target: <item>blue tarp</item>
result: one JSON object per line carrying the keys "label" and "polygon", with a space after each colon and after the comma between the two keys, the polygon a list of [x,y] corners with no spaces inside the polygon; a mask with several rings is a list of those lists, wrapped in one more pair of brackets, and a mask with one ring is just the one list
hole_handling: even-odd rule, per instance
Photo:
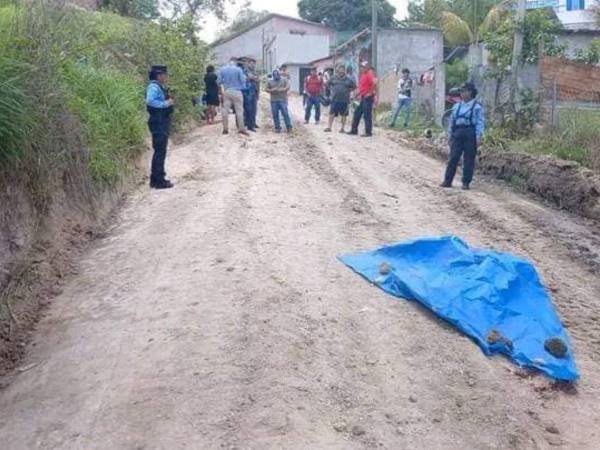
{"label": "blue tarp", "polygon": [[440,237],[436,238],[424,238],[383,247],[370,252],[339,256],[340,260],[355,271],[390,294],[410,300],[416,300],[475,340],[487,355],[502,353],[513,359],[518,365],[538,369],[553,378],[568,381],[577,380],[578,374],[569,339],[533,265],[524,259],[505,253],[488,250],[471,248],[458,237]]}

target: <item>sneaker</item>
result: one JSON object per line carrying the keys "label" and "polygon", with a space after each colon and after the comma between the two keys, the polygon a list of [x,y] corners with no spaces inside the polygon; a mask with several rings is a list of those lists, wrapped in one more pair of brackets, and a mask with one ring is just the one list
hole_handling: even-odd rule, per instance
{"label": "sneaker", "polygon": [[248,131],[253,132],[255,133],[256,131],[256,129],[252,128],[248,128]]}
{"label": "sneaker", "polygon": [[339,132],[343,134],[347,132],[342,128],[342,129],[339,130]]}
{"label": "sneaker", "polygon": [[304,124],[307,125],[309,124],[309,121],[305,121]]}
{"label": "sneaker", "polygon": [[293,132],[293,128],[289,128],[285,131],[288,133],[292,133]]}
{"label": "sneaker", "polygon": [[470,190],[470,187],[468,183],[463,183],[462,185],[462,189],[465,190]]}
{"label": "sneaker", "polygon": [[326,128],[325,127],[324,132],[330,132],[333,130],[330,128]]}
{"label": "sneaker", "polygon": [[361,134],[361,137],[372,137],[372,134],[370,134],[364,133],[366,134]]}
{"label": "sneaker", "polygon": [[354,135],[354,136],[358,135],[358,132],[352,131],[347,132],[348,135]]}
{"label": "sneaker", "polygon": [[228,130],[224,130],[223,129],[222,134],[225,135],[229,134],[229,131]]}
{"label": "sneaker", "polygon": [[247,136],[249,136],[249,135],[248,131],[244,130],[239,130],[238,133],[239,134]]}
{"label": "sneaker", "polygon": [[451,188],[452,186],[452,184],[445,182],[443,182],[440,186],[440,187],[445,188]]}

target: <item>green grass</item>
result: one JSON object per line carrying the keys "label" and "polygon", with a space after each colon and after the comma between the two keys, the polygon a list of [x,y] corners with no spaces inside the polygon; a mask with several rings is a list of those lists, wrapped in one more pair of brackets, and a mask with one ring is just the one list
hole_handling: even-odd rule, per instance
{"label": "green grass", "polygon": [[87,161],[90,177],[99,182],[112,184],[124,173],[134,157],[143,147],[143,139],[146,132],[146,113],[142,103],[148,67],[153,64],[167,64],[172,75],[170,85],[178,104],[174,117],[175,127],[199,117],[199,109],[192,106],[192,98],[201,94],[201,79],[208,53],[203,43],[191,44],[189,40],[189,23],[182,21],[176,23],[163,21],[159,23],[129,19],[110,13],[36,7],[18,1],[15,5],[0,7],[0,157],[0,173],[17,169],[28,174],[31,182],[43,191],[45,183],[62,173],[72,162],[74,152],[80,152],[79,159]]}
{"label": "green grass", "polygon": [[541,132],[535,133],[530,137],[517,140],[510,144],[511,149],[519,150],[534,154],[548,154],[563,159],[577,162],[584,166],[600,171],[600,111],[578,109],[580,110],[559,110],[559,124],[554,130],[546,129]]}

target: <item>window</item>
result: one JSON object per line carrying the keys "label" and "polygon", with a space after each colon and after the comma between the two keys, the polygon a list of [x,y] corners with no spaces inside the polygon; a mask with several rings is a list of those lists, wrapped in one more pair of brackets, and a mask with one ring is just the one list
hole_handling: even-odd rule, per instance
{"label": "window", "polygon": [[585,9],[585,0],[567,0],[567,10],[570,11],[577,10],[581,10]]}

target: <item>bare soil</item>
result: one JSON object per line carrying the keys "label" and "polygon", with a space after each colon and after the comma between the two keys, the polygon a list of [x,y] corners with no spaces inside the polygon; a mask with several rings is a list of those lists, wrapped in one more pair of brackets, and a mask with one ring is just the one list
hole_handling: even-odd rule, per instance
{"label": "bare soil", "polygon": [[[164,449],[185,448],[287,449],[360,448],[416,449],[600,448],[600,281],[596,263],[600,246],[600,232],[596,224],[536,202],[506,188],[478,180],[470,192],[438,188],[444,163],[390,140],[389,133],[378,131],[372,139],[323,132],[323,125],[300,125],[300,103],[296,98],[292,106],[296,128],[294,135],[274,135],[264,110],[260,132],[247,139],[234,134],[222,137],[219,126],[204,128],[171,151],[167,165],[177,188],[160,192],[139,188],[126,202],[112,228],[87,250],[42,319],[20,367],[4,380],[0,395],[0,434],[4,448]],[[563,386],[524,372],[503,358],[487,358],[473,342],[413,303],[389,297],[337,262],[335,255],[417,236],[457,234],[472,244],[513,252],[535,262],[571,335],[582,377],[577,386]]]}

